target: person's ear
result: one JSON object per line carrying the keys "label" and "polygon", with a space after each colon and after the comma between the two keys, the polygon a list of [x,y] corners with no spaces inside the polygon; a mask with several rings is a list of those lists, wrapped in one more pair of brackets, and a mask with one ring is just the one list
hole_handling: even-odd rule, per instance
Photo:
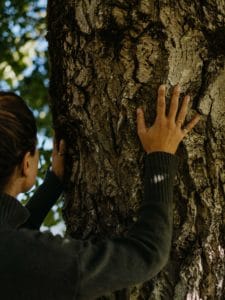
{"label": "person's ear", "polygon": [[29,174],[29,172],[31,164],[30,160],[31,156],[31,153],[29,152],[27,152],[24,156],[21,166],[22,176],[27,177]]}

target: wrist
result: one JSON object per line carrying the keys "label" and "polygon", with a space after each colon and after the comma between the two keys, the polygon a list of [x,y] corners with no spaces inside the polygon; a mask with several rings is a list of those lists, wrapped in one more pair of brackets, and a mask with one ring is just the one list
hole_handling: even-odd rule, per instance
{"label": "wrist", "polygon": [[159,149],[156,149],[152,150],[154,149],[146,151],[147,154],[149,154],[157,152],[162,152],[174,155],[176,152],[177,151],[167,149],[163,149],[157,148]]}
{"label": "wrist", "polygon": [[60,171],[59,173],[55,168],[51,166],[51,167],[50,171],[54,173],[54,174],[58,179],[62,184],[63,178],[63,176]]}

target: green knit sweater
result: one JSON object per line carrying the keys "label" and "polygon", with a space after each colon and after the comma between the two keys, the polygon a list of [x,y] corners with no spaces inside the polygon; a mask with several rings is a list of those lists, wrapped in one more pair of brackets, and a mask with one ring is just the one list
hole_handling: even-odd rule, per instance
{"label": "green knit sweater", "polygon": [[54,236],[48,232],[42,233],[38,230],[50,208],[56,201],[62,190],[59,180],[53,173],[49,171],[44,182],[30,200],[25,208],[14,198],[5,194],[0,194],[0,299],[21,300],[41,300],[94,299],[99,296],[151,279],[163,268],[168,259],[171,245],[172,231],[172,208],[173,184],[178,162],[176,156],[162,152],[156,152],[145,156],[144,198],[141,204],[138,220],[129,231],[126,237],[106,238],[99,241],[85,240],[77,240],[70,238],[63,238],[59,236]]}

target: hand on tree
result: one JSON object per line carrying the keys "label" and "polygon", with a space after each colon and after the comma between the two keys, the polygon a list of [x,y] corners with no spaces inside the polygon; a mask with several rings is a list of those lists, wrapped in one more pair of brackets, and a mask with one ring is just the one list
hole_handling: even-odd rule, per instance
{"label": "hand on tree", "polygon": [[52,170],[55,174],[60,180],[61,182],[63,179],[64,173],[64,169],[65,157],[64,159],[66,149],[66,145],[64,140],[60,140],[59,143],[59,147],[57,147],[57,143],[54,137],[54,141],[53,143],[54,145],[52,155]]}
{"label": "hand on tree", "polygon": [[147,128],[145,122],[144,113],[142,109],[140,108],[137,109],[137,131],[141,142],[144,149],[147,153],[157,152],[157,151],[170,153],[175,154],[179,144],[182,140],[200,120],[200,115],[196,114],[190,122],[183,128],[182,127],[186,117],[188,109],[188,104],[190,100],[190,96],[185,96],[181,107],[179,113],[178,110],[179,99],[180,93],[180,89],[179,85],[176,85],[173,91],[168,115],[166,116],[165,86],[166,85],[161,85],[158,90],[157,107],[157,115],[154,123],[152,127]]}

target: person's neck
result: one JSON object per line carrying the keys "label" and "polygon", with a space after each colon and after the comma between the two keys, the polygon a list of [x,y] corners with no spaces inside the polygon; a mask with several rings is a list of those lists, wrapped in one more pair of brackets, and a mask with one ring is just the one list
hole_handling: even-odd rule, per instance
{"label": "person's neck", "polygon": [[17,192],[19,191],[15,188],[12,188],[8,189],[10,188],[5,188],[3,191],[3,193],[11,196],[15,198],[17,197],[17,195],[21,192]]}
{"label": "person's neck", "polygon": [[18,180],[19,179],[13,176],[9,182],[8,183],[3,190],[4,193],[9,195],[15,198],[18,197],[16,196],[22,192],[22,187],[21,182]]}

